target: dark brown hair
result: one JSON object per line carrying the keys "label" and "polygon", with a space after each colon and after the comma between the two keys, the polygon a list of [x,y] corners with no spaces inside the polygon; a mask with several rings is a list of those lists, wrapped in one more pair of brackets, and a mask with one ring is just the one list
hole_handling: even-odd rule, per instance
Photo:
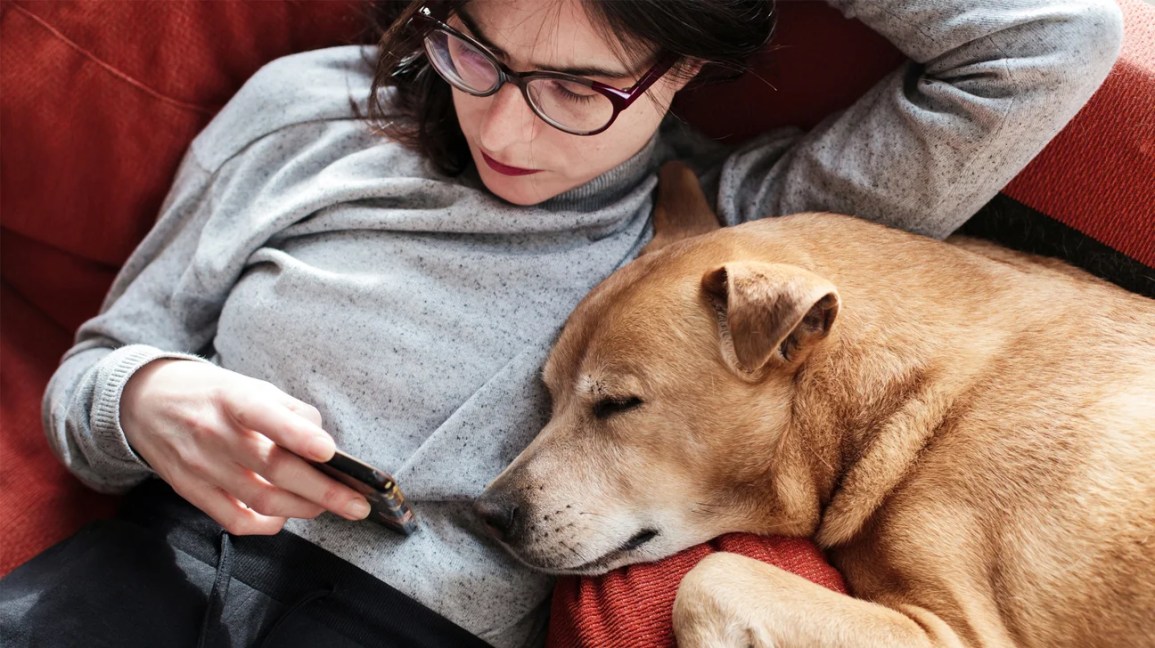
{"label": "dark brown hair", "polygon": [[[442,0],[412,1],[386,0],[375,5],[373,11],[379,49],[369,101],[369,120],[378,131],[422,154],[448,175],[460,174],[469,164],[469,153],[454,110],[450,87],[429,66],[422,47],[423,32],[411,17],[423,6],[428,6],[437,16],[448,16],[468,0]],[[776,20],[770,0],[584,0],[591,18],[610,43],[620,44],[621,54],[664,53],[674,54],[682,61],[697,61],[706,63],[695,82],[737,76],[744,72],[752,55],[768,42]],[[383,95],[386,88],[393,89],[387,101]]]}

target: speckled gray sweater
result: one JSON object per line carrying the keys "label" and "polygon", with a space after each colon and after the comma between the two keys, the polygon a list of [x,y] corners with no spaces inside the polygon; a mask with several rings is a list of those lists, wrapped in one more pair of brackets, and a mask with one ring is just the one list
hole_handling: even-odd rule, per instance
{"label": "speckled gray sweater", "polygon": [[[349,99],[366,97],[370,76],[358,48],[336,48],[287,57],[261,70],[192,144],[155,228],[126,264],[99,315],[83,326],[47,390],[44,410],[47,435],[56,452],[75,474],[99,491],[124,491],[152,474],[129,448],[119,424],[119,394],[133,371],[154,359],[188,352],[266,381],[317,407],[341,447],[395,473],[422,517],[423,532],[406,540],[370,524],[350,523],[331,516],[291,521],[286,528],[374,574],[499,647],[539,642],[551,580],[522,568],[485,538],[467,505],[538,431],[548,407],[537,373],[554,334],[572,307],[596,282],[632,258],[647,239],[655,167],[667,157],[695,152],[675,144],[689,139],[668,128],[622,167],[535,208],[510,207],[483,190],[474,173],[447,179],[402,146],[377,138],[352,113]],[[718,160],[704,177],[727,223],[816,208],[851,213],[933,236],[944,237],[993,196],[1068,121],[1102,81],[1119,48],[1122,21],[1111,0],[894,1],[839,2],[840,9],[886,35],[912,59],[850,108],[809,132],[776,131]]]}

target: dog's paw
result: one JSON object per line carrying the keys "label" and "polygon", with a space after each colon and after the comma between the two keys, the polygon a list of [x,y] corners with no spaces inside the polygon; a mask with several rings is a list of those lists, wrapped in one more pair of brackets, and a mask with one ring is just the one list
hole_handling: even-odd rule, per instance
{"label": "dog's paw", "polygon": [[772,621],[766,600],[756,593],[757,584],[750,581],[758,579],[763,563],[735,554],[721,552],[708,555],[684,577],[679,586],[673,609],[673,626],[679,648],[771,648],[777,645],[772,636]]}

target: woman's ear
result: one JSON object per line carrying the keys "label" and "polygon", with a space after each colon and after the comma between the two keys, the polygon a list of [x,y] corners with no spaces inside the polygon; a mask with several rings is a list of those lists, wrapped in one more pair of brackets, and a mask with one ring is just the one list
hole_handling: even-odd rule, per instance
{"label": "woman's ear", "polygon": [[641,254],[646,254],[678,240],[713,231],[719,228],[718,219],[710,207],[701,188],[695,173],[684,163],[673,161],[663,165],[659,173],[658,194],[652,216],[654,231],[653,239],[642,249]]}
{"label": "woman's ear", "polygon": [[704,67],[705,61],[693,58],[685,58],[676,64],[672,71],[676,91],[680,91],[693,80]]}

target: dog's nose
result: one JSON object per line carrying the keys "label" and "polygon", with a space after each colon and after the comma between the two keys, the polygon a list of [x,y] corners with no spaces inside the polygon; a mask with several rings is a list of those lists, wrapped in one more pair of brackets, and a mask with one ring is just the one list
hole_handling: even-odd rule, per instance
{"label": "dog's nose", "polygon": [[477,513],[493,535],[502,541],[508,543],[513,540],[519,529],[520,510],[516,503],[500,498],[483,497],[475,502],[474,507]]}

